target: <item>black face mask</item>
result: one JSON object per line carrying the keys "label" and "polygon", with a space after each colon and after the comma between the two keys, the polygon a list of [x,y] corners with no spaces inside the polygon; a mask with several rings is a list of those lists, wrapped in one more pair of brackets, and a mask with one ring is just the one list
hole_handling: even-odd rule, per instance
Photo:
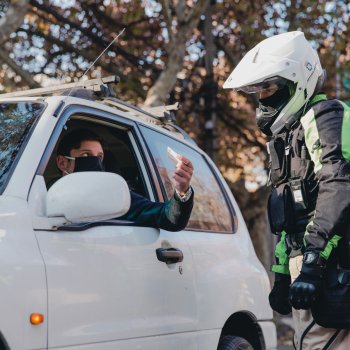
{"label": "black face mask", "polygon": [[76,157],[75,159],[75,163],[74,172],[91,171],[105,171],[105,168],[103,162],[99,157],[93,156],[88,156],[86,157]]}
{"label": "black face mask", "polygon": [[275,109],[280,111],[289,100],[290,98],[290,94],[288,86],[287,85],[282,88],[278,90],[272,95],[264,99],[259,100],[261,104],[267,107],[271,107]]}
{"label": "black face mask", "polygon": [[269,136],[273,135],[270,129],[271,126],[278,116],[280,112],[288,102],[291,96],[287,85],[281,89],[277,90],[274,94],[264,99],[259,99],[259,106],[257,114],[257,124],[260,130],[267,135]]}

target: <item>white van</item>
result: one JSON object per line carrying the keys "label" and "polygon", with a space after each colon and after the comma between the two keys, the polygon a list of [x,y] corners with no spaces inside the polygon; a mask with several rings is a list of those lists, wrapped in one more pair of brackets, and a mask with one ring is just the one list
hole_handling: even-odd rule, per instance
{"label": "white van", "polygon": [[[84,86],[91,96],[100,95],[98,100],[73,97],[75,91],[59,95],[66,85],[51,89],[37,89],[0,96],[0,338],[0,349],[129,350],[142,349],[193,350],[276,349],[276,332],[268,302],[269,282],[266,272],[256,256],[245,224],[236,202],[223,178],[211,160],[171,119],[171,107],[143,110],[108,96],[107,80],[95,80],[67,86]],[[165,202],[172,193],[174,164],[167,155],[168,146],[192,160],[195,170],[191,184],[195,194],[195,204],[186,230],[175,232],[136,226],[131,222],[112,219],[127,211],[130,200],[129,188],[154,201]],[[55,162],[56,146],[65,131],[81,127],[90,128],[100,135],[108,146],[106,165],[108,173],[86,172],[65,176],[48,190],[47,183],[59,174]],[[156,258],[160,247],[170,254],[171,260]]]}

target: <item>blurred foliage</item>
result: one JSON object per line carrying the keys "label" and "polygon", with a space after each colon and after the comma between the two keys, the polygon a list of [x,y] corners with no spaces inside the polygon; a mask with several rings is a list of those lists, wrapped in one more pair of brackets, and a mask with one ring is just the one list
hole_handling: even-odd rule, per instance
{"label": "blurred foliage", "polygon": [[8,10],[10,4],[10,0],[5,0],[0,3],[0,18],[3,17],[3,16]]}
{"label": "blurred foliage", "polygon": [[[254,205],[260,209],[266,202],[267,191],[263,190],[261,196],[250,197],[244,185],[248,183],[259,186],[264,182],[266,165],[265,138],[256,128],[254,119],[255,107],[253,101],[229,91],[223,90],[222,85],[230,72],[248,50],[267,36],[291,30],[302,30],[318,51],[328,74],[326,91],[330,96],[350,100],[349,81],[350,57],[348,24],[350,7],[347,1],[269,0],[254,1],[250,0],[213,0],[209,4],[211,10],[203,13],[195,29],[186,34],[186,49],[181,68],[173,73],[177,76],[175,84],[168,92],[168,99],[163,103],[170,104],[179,101],[183,108],[176,114],[179,124],[198,142],[199,146],[209,151],[207,137],[211,137],[210,153],[236,194],[246,217],[252,216],[248,212]],[[202,0],[47,0],[29,0],[30,9],[21,26],[2,47],[13,61],[42,85],[53,84],[56,80],[70,82],[79,78],[89,65],[124,27],[125,31],[121,38],[99,60],[88,75],[92,77],[118,74],[122,79],[116,90],[119,98],[142,105],[152,87],[171,61],[169,46],[171,39],[188,21],[187,15],[200,4]],[[0,73],[0,89],[7,91],[17,87],[25,88],[27,82],[3,63]],[[211,21],[205,21],[205,15],[211,17]],[[213,58],[208,65],[208,54]],[[259,215],[263,218],[264,212],[260,210]]]}
{"label": "blurred foliage", "polygon": [[[206,114],[215,112],[215,124],[214,134],[216,161],[224,173],[234,182],[242,178],[252,181],[257,181],[254,170],[265,161],[264,138],[257,130],[254,123],[254,105],[244,97],[222,90],[221,86],[232,69],[247,51],[266,36],[289,30],[302,29],[307,38],[314,41],[328,74],[327,91],[330,95],[348,99],[349,91],[342,91],[342,81],[337,81],[337,72],[344,76],[349,72],[348,22],[350,7],[345,1],[307,1],[295,0],[273,1],[264,0],[259,2],[237,0],[233,1],[211,1],[212,33],[215,46],[212,81],[208,81],[208,70],[205,65],[206,40],[203,15],[197,28],[190,34],[181,71],[177,72],[177,79],[166,103],[180,102],[183,108],[178,114],[178,121],[204,149]],[[123,80],[117,88],[119,97],[141,105],[169,59],[167,49],[171,33],[164,10],[167,6],[172,16],[171,31],[181,26],[178,10],[188,11],[197,5],[197,1],[191,1],[87,0],[30,0],[30,10],[22,25],[2,47],[22,69],[30,73],[41,84],[48,84],[47,78],[69,82],[81,76],[88,66],[118,33],[125,27],[125,33],[97,63],[88,75],[92,77],[117,73]],[[9,83],[9,79],[15,80],[17,86],[21,85],[20,78],[3,66],[0,81],[4,90],[14,89],[14,85]],[[215,111],[205,103],[207,95],[216,93]],[[8,0],[3,6],[6,11]]]}

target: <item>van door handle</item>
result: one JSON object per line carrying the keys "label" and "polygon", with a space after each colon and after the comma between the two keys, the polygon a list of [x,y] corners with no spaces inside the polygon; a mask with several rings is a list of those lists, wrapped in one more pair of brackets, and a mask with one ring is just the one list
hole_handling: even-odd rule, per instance
{"label": "van door handle", "polygon": [[183,261],[183,255],[182,251],[176,248],[158,248],[157,250],[156,248],[156,253],[158,260],[167,263],[165,264],[170,264],[179,262]]}

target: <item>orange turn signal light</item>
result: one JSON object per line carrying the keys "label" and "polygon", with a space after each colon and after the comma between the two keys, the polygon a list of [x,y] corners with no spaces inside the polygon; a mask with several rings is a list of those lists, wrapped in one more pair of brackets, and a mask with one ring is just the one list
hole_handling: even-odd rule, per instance
{"label": "orange turn signal light", "polygon": [[31,324],[36,325],[38,325],[44,322],[44,316],[42,314],[38,313],[34,313],[30,315],[30,320]]}

